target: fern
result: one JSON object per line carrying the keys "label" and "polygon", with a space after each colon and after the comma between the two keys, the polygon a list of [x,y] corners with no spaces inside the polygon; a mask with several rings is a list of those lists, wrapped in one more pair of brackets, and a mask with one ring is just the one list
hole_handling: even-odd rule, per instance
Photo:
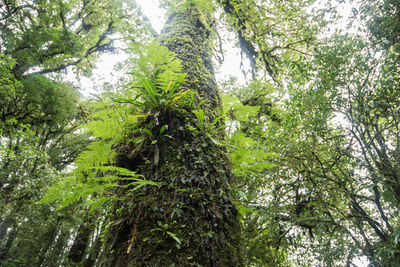
{"label": "fern", "polygon": [[175,80],[182,75],[183,71],[180,60],[176,58],[175,54],[157,42],[153,42],[148,45],[144,47],[143,46],[139,46],[132,47],[133,52],[138,54],[140,56],[133,60],[134,70],[132,73],[133,77],[133,84],[137,83],[145,79],[150,78],[153,83],[161,87],[165,87],[169,82]]}
{"label": "fern", "polygon": [[[140,189],[146,186],[162,186],[156,182],[147,180],[141,175],[126,169],[113,166],[115,159],[114,151],[110,148],[115,144],[123,142],[129,134],[136,132],[147,134],[150,139],[156,138],[147,128],[137,129],[137,118],[164,113],[171,109],[178,109],[190,102],[190,92],[180,89],[186,75],[182,73],[180,61],[166,48],[157,43],[152,43],[145,49],[141,47],[137,49],[139,56],[134,63],[133,81],[127,85],[127,90],[121,94],[105,95],[89,106],[92,112],[87,118],[81,130],[91,132],[93,141],[77,158],[74,163],[75,169],[47,191],[41,202],[56,202],[59,209],[78,203],[89,206],[91,211],[101,208],[113,202],[136,193]],[[115,193],[117,188],[125,188],[125,195],[117,197]],[[164,136],[168,126],[164,125],[161,129],[159,135]]]}
{"label": "fern", "polygon": [[182,73],[181,61],[177,59],[174,53],[169,51],[166,47],[162,46],[158,42],[153,42],[144,49],[141,47],[134,47],[140,57],[134,60],[135,71],[132,72],[133,80],[127,84],[128,94],[124,96],[112,99],[114,101],[121,104],[127,103],[131,104],[140,110],[137,115],[148,116],[152,116],[157,114],[164,113],[171,109],[179,109],[190,103],[190,97],[191,91],[182,89],[181,87],[186,75]]}
{"label": "fern", "polygon": [[111,97],[105,96],[102,100],[95,102],[90,105],[92,112],[86,119],[86,123],[81,126],[81,130],[91,132],[93,141],[88,146],[86,150],[79,155],[74,162],[75,169],[70,173],[66,175],[55,185],[48,189],[40,203],[51,202],[56,203],[59,209],[78,203],[85,206],[89,206],[91,211],[102,208],[111,202],[119,200],[114,193],[116,189],[120,186],[118,182],[122,179],[121,176],[125,176],[130,179],[139,179],[145,183],[143,177],[127,170],[113,166],[104,166],[107,165],[113,165],[115,156],[114,152],[111,148],[113,144],[120,142],[123,138],[128,126],[127,125],[135,124],[136,119],[128,115],[133,111],[129,107],[122,105],[116,105],[111,102]]}
{"label": "fern", "polygon": [[[131,194],[137,191],[141,188],[147,185],[152,186],[160,186],[163,184],[143,179],[142,175],[136,173],[123,168],[112,166],[99,166],[88,169],[78,169],[60,181],[46,192],[40,203],[52,202],[57,204],[59,210],[73,204],[80,203],[83,205],[91,207],[89,211],[93,211],[100,208],[105,204],[108,204],[123,199],[114,193],[117,188],[124,188],[128,189],[127,193]],[[128,183],[121,184],[120,181],[127,181]]]}

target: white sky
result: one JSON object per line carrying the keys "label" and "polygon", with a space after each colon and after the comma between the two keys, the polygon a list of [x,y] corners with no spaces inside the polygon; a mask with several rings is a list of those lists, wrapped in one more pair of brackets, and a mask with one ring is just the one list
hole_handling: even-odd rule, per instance
{"label": "white sky", "polygon": [[[79,87],[81,87],[83,96],[87,96],[100,93],[101,87],[106,81],[112,84],[116,83],[121,74],[121,73],[113,69],[116,64],[126,59],[126,55],[122,54],[118,54],[116,55],[105,55],[101,56],[96,65],[91,78],[82,77]],[[223,42],[224,57],[225,59],[223,63],[216,72],[217,81],[222,81],[226,80],[231,76],[236,77],[239,84],[244,84],[245,80],[240,67],[241,59],[240,54],[240,50],[234,46],[234,41],[235,37],[232,33],[224,32],[221,35]],[[155,29],[159,34],[167,18],[165,16],[165,10],[160,9],[159,6],[158,0],[136,0],[136,2],[141,8],[143,13],[150,21],[154,29]],[[351,15],[351,6],[349,3],[345,3],[340,10],[341,15],[346,18]],[[358,258],[353,262],[359,267],[365,267],[369,264],[365,258]],[[333,26],[332,32],[336,29],[345,29],[346,19],[343,19],[343,23]],[[248,62],[243,62],[247,64],[246,68],[248,68]],[[322,0],[323,2],[327,0]]]}
{"label": "white sky", "polygon": [[[92,71],[92,75],[90,78],[82,77],[78,86],[84,96],[88,96],[91,94],[100,94],[104,81],[114,85],[118,80],[122,73],[115,70],[114,68],[117,63],[125,60],[127,56],[123,54],[110,55],[108,54],[100,57],[96,64],[96,68]],[[220,65],[214,60],[219,69],[216,69],[216,79],[220,82],[226,80],[231,76],[233,76],[237,79],[237,83],[242,85],[246,83],[244,76],[240,68],[241,59],[240,54],[240,50],[234,46],[235,38],[234,34],[227,32],[220,32],[223,42],[222,46],[224,51],[224,62]],[[159,6],[158,0],[136,0],[136,2],[141,8],[143,13],[150,21],[154,29],[159,33],[161,30],[166,20],[165,10],[161,9]],[[347,2],[338,6],[341,6],[340,14],[347,18],[351,13],[351,4]],[[336,29],[345,28],[346,21],[344,19],[342,24],[339,24],[331,28],[332,32]],[[249,69],[248,59],[247,61],[246,57],[243,61],[245,69]],[[328,0],[320,0],[320,5],[324,5],[323,3]],[[71,80],[75,80],[71,76]]]}
{"label": "white sky", "polygon": [[[223,46],[225,59],[223,63],[219,68],[216,73],[216,78],[219,80],[225,80],[231,75],[237,78],[239,83],[244,83],[245,81],[240,69],[240,53],[239,49],[234,47],[233,41],[234,35],[227,32],[224,32],[219,34],[221,34],[224,41]],[[155,29],[159,34],[167,18],[165,16],[165,10],[159,9],[159,4],[157,0],[136,0],[137,4],[141,7],[143,14],[147,16],[151,22],[154,29]]]}
{"label": "white sky", "polygon": [[143,14],[149,18],[154,29],[155,29],[159,34],[166,20],[165,14],[165,10],[163,10],[159,8],[159,4],[157,0],[136,0],[136,3],[141,7]]}
{"label": "white sky", "polygon": [[[225,51],[224,55],[225,59],[223,63],[217,71],[216,76],[217,80],[226,80],[230,75],[234,76],[238,79],[238,83],[244,84],[245,82],[243,75],[240,69],[240,50],[234,47],[233,42],[234,35],[227,33],[221,33],[225,43],[223,43],[223,48]],[[164,16],[165,12],[159,8],[157,0],[135,0],[141,7],[144,14],[148,17],[151,22],[154,29],[159,33],[164,25],[166,19]],[[342,23],[333,26],[330,31],[332,33],[337,29],[345,29],[347,20],[345,19],[351,16],[351,3],[346,2],[341,5],[338,5],[340,14],[343,18]],[[364,267],[368,266],[368,262],[365,257],[361,257],[363,258],[358,258],[353,261],[354,264],[359,267]]]}
{"label": "white sky", "polygon": [[[107,54],[106,55],[102,55],[96,63],[96,68],[93,69],[91,77],[80,77],[80,82],[78,86],[81,90],[82,94],[87,97],[93,94],[100,94],[103,82],[108,82],[114,85],[118,80],[118,79],[122,74],[114,69],[116,64],[126,59],[127,56],[123,54],[117,54],[113,55]],[[222,45],[224,52],[224,62],[220,65],[215,62],[218,67],[216,71],[216,77],[217,81],[222,81],[226,80],[231,76],[236,77],[239,84],[245,84],[245,79],[240,68],[240,64],[241,60],[240,55],[240,50],[234,46],[234,35],[231,33],[223,32],[221,38],[224,40]],[[150,21],[154,29],[155,29],[159,34],[166,20],[165,10],[161,9],[159,6],[158,0],[136,0],[137,4],[141,7],[143,13]],[[248,62],[244,59],[244,66]],[[71,80],[75,80],[71,76]]]}

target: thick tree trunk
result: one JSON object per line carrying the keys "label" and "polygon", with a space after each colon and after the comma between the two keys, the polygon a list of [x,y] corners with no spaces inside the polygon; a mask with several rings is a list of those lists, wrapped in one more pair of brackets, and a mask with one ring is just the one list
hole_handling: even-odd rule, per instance
{"label": "thick tree trunk", "polygon": [[[151,125],[153,133],[157,133],[162,125],[168,125],[168,134],[172,137],[159,140],[156,145],[149,144],[141,146],[140,156],[132,156],[133,144],[128,144],[118,151],[117,164],[143,174],[145,178],[164,183],[160,188],[150,187],[140,194],[119,204],[119,213],[109,230],[105,246],[105,266],[243,266],[244,262],[240,239],[240,226],[237,219],[237,211],[230,199],[229,182],[231,176],[230,163],[226,156],[224,147],[220,144],[223,134],[218,132],[206,133],[199,129],[197,120],[192,111],[172,110],[166,114],[161,114],[158,118],[159,124],[147,119],[142,126],[147,128]],[[199,97],[208,101],[202,106],[207,120],[211,120],[217,116],[220,103],[211,62],[209,41],[210,27],[206,22],[206,18],[195,9],[191,9],[182,13],[175,14],[170,17],[160,37],[160,41],[180,58],[187,77],[184,87],[198,92]]]}

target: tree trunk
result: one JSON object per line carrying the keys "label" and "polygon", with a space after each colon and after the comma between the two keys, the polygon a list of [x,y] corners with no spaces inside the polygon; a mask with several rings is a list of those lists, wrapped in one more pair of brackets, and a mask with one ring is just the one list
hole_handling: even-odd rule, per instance
{"label": "tree trunk", "polygon": [[94,266],[99,255],[101,248],[102,243],[101,240],[100,236],[97,236],[95,239],[94,243],[88,252],[88,257],[84,260],[83,265],[85,267],[90,267]]}
{"label": "tree trunk", "polygon": [[[120,212],[109,230],[105,246],[105,266],[244,266],[244,261],[240,239],[240,227],[237,217],[237,211],[231,200],[229,189],[229,181],[231,177],[230,164],[224,147],[220,143],[224,133],[215,131],[207,133],[199,128],[197,118],[192,111],[172,110],[159,116],[157,124],[148,119],[142,122],[143,127],[151,128],[152,133],[158,133],[162,125],[168,125],[168,133],[172,138],[159,139],[156,145],[148,144],[139,149],[140,155],[133,159],[132,152],[134,148],[132,143],[117,151],[117,165],[128,168],[144,175],[146,179],[162,182],[162,187],[148,187],[141,194],[121,202],[116,208]],[[193,8],[184,12],[173,14],[169,19],[160,36],[160,42],[174,52],[182,61],[183,68],[187,76],[183,87],[196,91],[206,102],[202,107],[207,121],[212,121],[218,114],[220,103],[210,57],[210,26],[206,22],[207,18],[196,9]]]}
{"label": "tree trunk", "polygon": [[79,226],[78,231],[68,255],[68,259],[74,263],[80,263],[82,260],[87,247],[91,231],[87,225],[83,223]]}
{"label": "tree trunk", "polygon": [[13,227],[11,226],[15,225],[15,222],[13,218],[9,216],[8,215],[5,219],[1,219],[0,217],[0,244],[1,244],[7,233],[8,228]]}
{"label": "tree trunk", "polygon": [[38,264],[37,266],[42,266],[43,263],[44,265],[46,258],[46,256],[49,252],[49,250],[54,243],[58,232],[56,224],[54,224],[48,232],[48,233],[42,241],[42,247],[37,257],[38,261],[37,260]]}
{"label": "tree trunk", "polygon": [[66,249],[68,244],[68,240],[70,235],[70,232],[65,230],[66,229],[61,229],[58,236],[56,241],[54,247],[47,257],[45,261],[46,266],[62,266],[64,262],[65,258]]}
{"label": "tree trunk", "polygon": [[5,259],[7,259],[7,256],[10,249],[13,243],[15,238],[16,238],[18,233],[18,229],[16,225],[10,230],[7,241],[4,246],[5,247],[0,248],[0,262]]}

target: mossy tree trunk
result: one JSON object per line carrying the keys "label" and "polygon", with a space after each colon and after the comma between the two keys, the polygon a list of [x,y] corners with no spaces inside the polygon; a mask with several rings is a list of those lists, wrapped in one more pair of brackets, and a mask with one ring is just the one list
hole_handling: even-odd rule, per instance
{"label": "mossy tree trunk", "polygon": [[[162,125],[168,125],[168,135],[173,138],[165,138],[158,140],[157,144],[148,143],[138,148],[132,143],[121,145],[118,150],[117,165],[130,169],[144,175],[146,179],[162,182],[163,186],[147,188],[140,194],[117,205],[115,222],[110,227],[106,241],[104,259],[106,266],[244,266],[240,237],[240,227],[237,217],[237,211],[231,200],[229,189],[229,181],[231,177],[230,164],[224,147],[221,143],[223,138],[223,132],[217,131],[205,132],[199,128],[197,119],[192,110],[171,110],[164,114],[160,114],[156,120],[148,118],[141,124],[157,135]],[[187,76],[183,87],[198,92],[199,98],[207,101],[202,107],[207,121],[212,121],[219,113],[221,108],[210,56],[210,26],[205,21],[204,15],[194,8],[181,13],[173,14],[169,19],[160,36],[160,42],[174,52],[182,61],[183,68]]]}

